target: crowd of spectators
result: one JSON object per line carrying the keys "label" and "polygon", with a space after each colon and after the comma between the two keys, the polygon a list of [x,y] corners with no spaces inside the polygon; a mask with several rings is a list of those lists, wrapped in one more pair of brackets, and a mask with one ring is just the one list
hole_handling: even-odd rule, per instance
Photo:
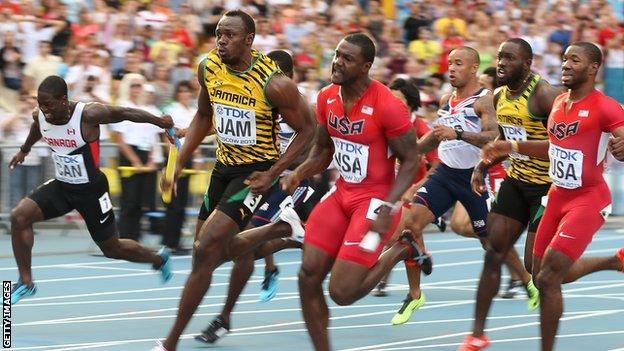
{"label": "crowd of spectators", "polygon": [[[70,91],[70,99],[120,104],[133,100],[133,105],[166,111],[169,105],[176,102],[176,87],[182,82],[190,82],[192,93],[197,94],[196,65],[208,51],[215,47],[214,31],[221,14],[226,10],[240,8],[252,14],[258,23],[254,46],[264,52],[274,49],[288,49],[295,58],[296,79],[309,101],[314,103],[316,94],[327,83],[334,49],[341,37],[352,31],[365,31],[373,37],[378,47],[378,55],[371,72],[374,78],[387,83],[397,77],[414,77],[421,86],[422,114],[435,116],[436,104],[441,94],[451,89],[446,80],[448,53],[458,45],[469,45],[479,50],[482,70],[495,65],[498,45],[508,37],[522,37],[532,45],[534,56],[533,69],[553,84],[558,84],[562,53],[571,42],[582,40],[598,44],[605,53],[605,61],[598,82],[601,89],[624,104],[624,32],[622,0],[554,0],[546,1],[524,0],[415,0],[75,0],[0,0],[0,142],[22,143],[27,132],[37,86],[48,75],[57,74],[66,78]],[[101,139],[107,139],[111,133],[105,132]]]}

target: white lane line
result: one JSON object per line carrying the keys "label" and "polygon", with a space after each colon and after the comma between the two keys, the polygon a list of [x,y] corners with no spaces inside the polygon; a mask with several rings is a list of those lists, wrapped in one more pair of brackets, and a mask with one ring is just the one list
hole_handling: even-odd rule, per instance
{"label": "white lane line", "polygon": [[[454,346],[458,346],[462,343],[447,343],[445,344],[437,344],[416,346],[400,347],[393,348],[375,349],[375,351],[390,351],[407,350],[426,349],[447,347]],[[624,330],[616,330],[612,331],[594,332],[585,333],[565,334],[557,335],[557,339],[586,337],[597,336],[611,335],[618,334],[624,334]],[[533,337],[512,338],[495,340],[490,340],[491,344],[506,343],[513,343],[525,341],[532,341],[542,339],[538,336]],[[608,350],[610,351],[624,351],[624,347],[619,349]]]}
{"label": "white lane line", "polygon": [[[407,340],[402,341],[370,345],[346,349],[340,350],[341,351],[361,351],[375,349],[373,350],[378,350],[384,347],[417,343],[428,341],[459,337],[470,334],[470,332],[458,332],[460,333],[455,333],[423,338]],[[601,311],[597,312],[593,311],[585,314],[561,318],[561,321],[571,320],[601,316],[619,313],[624,310],[608,310],[606,311]],[[485,329],[486,332],[490,333],[496,331],[515,329],[539,325],[540,321],[535,321],[537,322],[522,323],[499,327]]]}

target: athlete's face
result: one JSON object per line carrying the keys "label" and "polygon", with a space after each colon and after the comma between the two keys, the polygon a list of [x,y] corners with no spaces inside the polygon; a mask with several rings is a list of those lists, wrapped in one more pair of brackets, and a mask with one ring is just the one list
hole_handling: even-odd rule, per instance
{"label": "athlete's face", "polygon": [[485,74],[481,74],[478,79],[479,85],[483,88],[490,89],[488,90],[492,90],[494,89],[494,85],[493,78],[489,75]]}
{"label": "athlete's face", "polygon": [[250,48],[253,42],[254,34],[252,33],[247,33],[243,20],[239,17],[235,16],[223,16],[218,23],[215,32],[216,35],[218,55],[223,63],[230,65],[236,64]]}
{"label": "athlete's face", "polygon": [[578,87],[589,80],[595,77],[599,67],[598,62],[591,62],[590,58],[581,47],[572,45],[568,47],[563,56],[562,63],[562,74],[561,81],[564,86],[570,89],[573,89]]}
{"label": "athlete's face", "polygon": [[520,45],[512,42],[504,42],[499,48],[497,60],[497,81],[499,86],[513,84],[521,80],[530,69],[531,64],[531,60],[525,58],[521,51]]}
{"label": "athlete's face", "polygon": [[69,115],[69,103],[66,96],[60,97],[62,98],[55,97],[50,94],[43,92],[38,92],[37,99],[40,111],[43,113],[46,121],[53,124],[57,123],[61,123],[66,121]]}
{"label": "athlete's face", "polygon": [[475,77],[479,64],[468,51],[459,49],[460,50],[453,50],[450,54],[448,59],[449,71],[449,82],[453,87],[458,88],[465,86],[470,80]]}
{"label": "athlete's face", "polygon": [[361,53],[361,47],[343,40],[341,40],[336,49],[332,64],[331,82],[338,85],[349,85],[361,77],[367,75],[372,63],[365,60]]}

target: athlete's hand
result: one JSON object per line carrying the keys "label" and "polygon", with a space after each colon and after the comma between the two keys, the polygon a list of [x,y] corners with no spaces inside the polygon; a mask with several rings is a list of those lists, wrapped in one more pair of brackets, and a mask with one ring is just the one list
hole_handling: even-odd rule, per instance
{"label": "athlete's hand", "polygon": [[388,232],[391,228],[391,208],[387,206],[382,206],[380,209],[376,219],[371,225],[370,230],[382,234]]}
{"label": "athlete's hand", "polygon": [[259,195],[267,191],[271,186],[274,182],[275,178],[270,171],[264,171],[260,172],[256,171],[251,173],[244,182],[247,186],[248,185],[253,195]]}
{"label": "athlete's hand", "polygon": [[159,121],[159,127],[163,128],[164,129],[171,128],[175,125],[174,124],[172,117],[169,115],[168,114],[161,116],[161,117]]}
{"label": "athlete's hand", "polygon": [[482,148],[481,153],[482,158],[484,163],[488,166],[493,164],[495,160],[500,157],[509,155],[512,151],[512,147],[510,142],[505,140],[497,140],[489,143]]}
{"label": "athlete's hand", "polygon": [[447,140],[453,140],[457,138],[457,134],[454,129],[448,126],[442,125],[435,125],[433,129],[433,133],[436,138],[440,141]]}
{"label": "athlete's hand", "polygon": [[291,172],[291,173],[283,177],[282,177],[280,185],[281,185],[282,190],[288,193],[289,194],[293,194],[296,189],[300,183],[301,181],[298,176],[296,172]]}
{"label": "athlete's hand", "polygon": [[610,137],[608,144],[608,148],[611,153],[616,159],[620,161],[624,161],[624,138],[622,137],[612,137],[611,139]]}
{"label": "athlete's hand", "polygon": [[478,168],[475,168],[472,174],[471,181],[471,185],[473,192],[474,192],[479,195],[483,195],[487,190],[484,182],[484,178],[483,171]]}
{"label": "athlete's hand", "polygon": [[176,165],[176,168],[174,172],[173,179],[167,179],[165,175],[166,175],[166,169],[165,167],[162,171],[160,182],[160,186],[161,192],[164,192],[168,190],[172,187],[173,187],[172,191],[172,195],[175,197],[177,194],[177,182],[179,178],[180,174],[182,174],[182,168],[181,168]]}
{"label": "athlete's hand", "polygon": [[13,157],[9,163],[9,167],[10,169],[14,169],[16,165],[23,163],[23,162],[25,158],[26,154],[19,150],[15,156]]}

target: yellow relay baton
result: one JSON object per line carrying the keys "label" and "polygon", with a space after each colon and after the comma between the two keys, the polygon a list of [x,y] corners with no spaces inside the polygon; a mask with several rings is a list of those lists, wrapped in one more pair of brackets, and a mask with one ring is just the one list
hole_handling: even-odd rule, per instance
{"label": "yellow relay baton", "polygon": [[173,128],[167,129],[167,133],[174,138],[174,144],[170,145],[167,163],[166,169],[164,177],[166,181],[170,182],[170,186],[166,189],[162,189],[162,199],[165,204],[170,204],[173,194],[173,178],[175,170],[178,151],[181,147],[181,144],[179,140],[175,135]]}

